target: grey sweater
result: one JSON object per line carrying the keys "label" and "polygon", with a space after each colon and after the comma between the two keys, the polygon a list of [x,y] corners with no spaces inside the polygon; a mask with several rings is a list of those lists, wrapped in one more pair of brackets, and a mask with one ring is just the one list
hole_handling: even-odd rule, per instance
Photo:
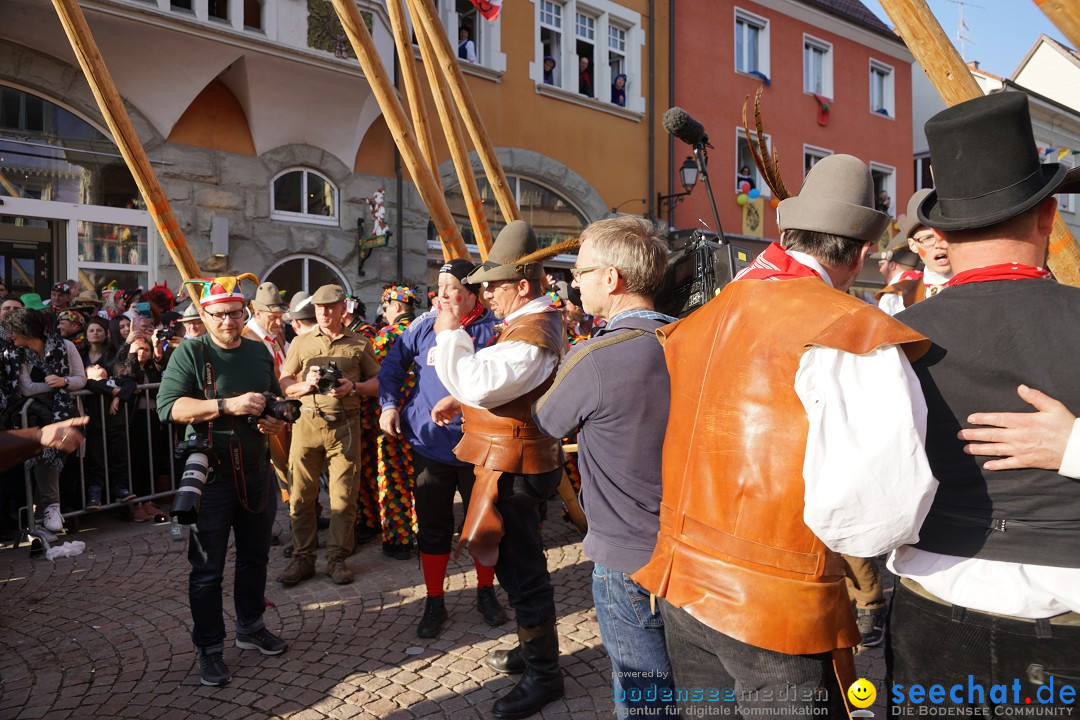
{"label": "grey sweater", "polygon": [[[601,336],[576,345],[565,358],[551,388],[532,408],[538,427],[549,436],[563,438],[578,429],[579,467],[582,476],[581,503],[589,525],[583,548],[589,559],[616,572],[633,573],[649,561],[658,535],[661,492],[661,458],[670,400],[670,385],[662,348],[654,332],[664,324],[656,320],[632,317],[619,320],[618,326]],[[630,332],[643,329],[643,335]]]}

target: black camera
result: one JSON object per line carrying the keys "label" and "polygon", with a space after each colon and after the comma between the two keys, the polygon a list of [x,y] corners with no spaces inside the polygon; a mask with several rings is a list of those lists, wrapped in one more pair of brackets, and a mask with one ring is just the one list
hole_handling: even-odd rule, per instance
{"label": "black camera", "polygon": [[317,391],[321,394],[327,395],[332,394],[337,386],[339,381],[343,378],[343,374],[334,361],[331,361],[326,368],[320,367],[318,370],[319,378],[317,382]]}
{"label": "black camera", "polygon": [[181,524],[190,525],[197,521],[201,501],[202,489],[213,469],[210,464],[212,453],[212,445],[208,437],[196,434],[177,444],[173,452],[177,458],[186,458],[183,470],[170,513]]}
{"label": "black camera", "polygon": [[291,424],[298,420],[301,410],[301,404],[300,400],[288,399],[279,400],[272,392],[264,391],[265,405],[262,413],[259,417],[249,416],[249,421],[254,424],[261,418],[266,417],[277,419]]}

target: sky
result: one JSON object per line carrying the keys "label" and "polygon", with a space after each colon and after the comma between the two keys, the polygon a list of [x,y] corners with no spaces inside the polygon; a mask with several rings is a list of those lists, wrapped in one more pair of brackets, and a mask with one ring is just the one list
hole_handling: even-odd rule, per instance
{"label": "sky", "polygon": [[[964,0],[964,6],[953,0],[928,0],[928,5],[955,46],[960,50],[961,44],[957,38],[961,8],[966,27],[964,47],[962,53],[965,61],[979,61],[980,69],[1005,78],[1010,77],[1040,34],[1045,34],[1065,44],[1071,46],[1044,13],[1030,0]],[[890,27],[894,27],[878,0],[862,0],[863,4]]]}

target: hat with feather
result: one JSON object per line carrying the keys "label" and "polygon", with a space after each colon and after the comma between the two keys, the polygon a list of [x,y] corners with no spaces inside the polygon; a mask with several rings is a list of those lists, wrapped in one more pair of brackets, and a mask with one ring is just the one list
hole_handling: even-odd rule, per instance
{"label": "hat with feather", "polygon": [[466,278],[467,283],[472,284],[486,282],[519,280],[523,279],[538,280],[544,276],[543,261],[560,254],[576,249],[580,244],[580,240],[575,237],[544,248],[539,248],[534,229],[523,220],[517,220],[510,223],[500,231],[488,255],[487,260]]}

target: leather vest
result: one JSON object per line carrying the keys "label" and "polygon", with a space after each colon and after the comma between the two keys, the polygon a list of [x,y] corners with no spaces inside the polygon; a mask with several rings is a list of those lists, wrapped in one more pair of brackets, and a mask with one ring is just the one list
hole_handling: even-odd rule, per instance
{"label": "leather vest", "polygon": [[876,292],[874,296],[876,300],[880,301],[881,297],[886,294],[897,294],[902,297],[905,308],[910,307],[926,298],[927,290],[922,278],[901,280],[889,285]]}
{"label": "leather vest", "polygon": [[909,355],[922,353],[929,344],[924,338],[871,305],[829,287],[816,277],[782,281],[746,280],[734,282],[699,311],[659,331],[671,380],[672,401],[663,451],[663,490],[657,546],[649,563],[633,576],[638,583],[717,631],[748,644],[788,654],[820,653],[857,645],[860,639],[848,598],[843,558],[826,547],[803,522],[804,484],[802,472],[808,428],[807,415],[792,383],[806,348],[817,345],[863,355],[885,345],[902,344]]}
{"label": "leather vest", "polygon": [[[545,381],[527,393],[501,406],[488,410],[462,405],[464,436],[453,452],[461,461],[503,472],[526,474],[540,474],[559,468],[564,461],[560,440],[543,434],[532,419],[531,406],[549,389],[557,370],[556,366]],[[561,314],[555,310],[527,315],[512,322],[502,331],[496,342],[520,341],[554,352],[561,358],[568,349],[565,329]]]}

